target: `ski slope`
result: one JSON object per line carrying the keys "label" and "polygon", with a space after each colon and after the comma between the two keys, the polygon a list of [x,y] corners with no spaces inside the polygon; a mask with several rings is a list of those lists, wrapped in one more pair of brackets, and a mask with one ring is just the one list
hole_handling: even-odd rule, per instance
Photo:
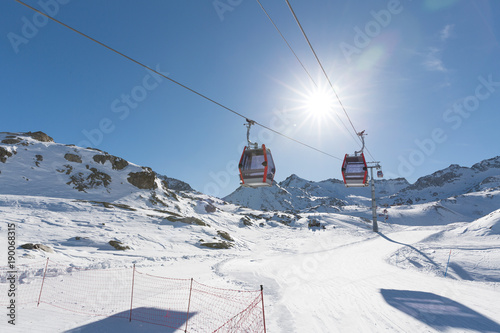
{"label": "ski slope", "polygon": [[[500,215],[498,211],[476,222],[433,226],[408,226],[380,223],[380,234],[372,233],[370,224],[360,218],[337,214],[314,214],[326,228],[308,229],[306,218],[299,219],[289,226],[272,222],[242,226],[236,213],[242,209],[236,206],[217,204],[220,211],[209,229],[224,229],[237,239],[234,248],[224,250],[203,249],[193,240],[210,235],[207,227],[172,223],[160,225],[150,209],[130,211],[57,198],[1,195],[0,210],[4,221],[17,221],[20,232],[19,244],[33,240],[54,247],[55,253],[19,249],[20,262],[31,262],[49,257],[59,262],[89,267],[129,267],[134,263],[143,271],[162,276],[180,278],[194,278],[210,286],[248,290],[256,290],[261,283],[264,287],[267,332],[500,332],[500,326],[500,251],[498,229]],[[110,332],[165,331],[163,327],[115,318],[90,317],[42,304],[37,308],[31,306],[19,309],[19,325],[14,329],[0,321],[0,331],[23,332],[36,327],[36,332]],[[134,251],[117,251],[107,247],[104,240],[116,235]],[[75,245],[74,235],[83,235],[90,240],[85,244]],[[444,273],[450,249],[452,255],[446,279]],[[194,207],[201,217],[207,213]]]}

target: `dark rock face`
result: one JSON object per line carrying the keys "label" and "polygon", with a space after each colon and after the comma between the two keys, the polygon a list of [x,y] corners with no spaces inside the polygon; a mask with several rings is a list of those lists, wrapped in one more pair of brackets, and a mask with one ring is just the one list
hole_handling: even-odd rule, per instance
{"label": "dark rock face", "polygon": [[170,178],[166,176],[157,174],[157,176],[161,181],[162,179],[163,186],[167,189],[169,189],[177,191],[193,191],[193,190],[190,185],[184,182],[174,178]]}
{"label": "dark rock face", "polygon": [[209,205],[208,203],[205,207],[205,211],[208,213],[212,213],[216,212],[217,208],[213,205],[209,203]]}
{"label": "dark rock face", "polygon": [[102,186],[107,187],[111,182],[111,177],[107,174],[100,171],[94,168],[90,168],[91,174],[86,177],[81,172],[74,174],[70,176],[70,180],[66,185],[73,185],[73,187],[79,191],[86,192],[85,190],[95,188]]}
{"label": "dark rock face", "polygon": [[78,163],[82,163],[82,160],[80,156],[75,154],[67,153],[66,153],[64,157],[67,161]]}
{"label": "dark rock face", "polygon": [[2,139],[1,143],[6,144],[17,144],[21,142],[23,140],[19,138],[7,138],[3,140]]}
{"label": "dark rock face", "polygon": [[144,168],[144,171],[140,172],[133,172],[129,173],[129,177],[127,179],[129,183],[135,186],[140,189],[155,189],[156,187],[155,178],[156,180],[156,174],[149,168]]}
{"label": "dark rock face", "polygon": [[26,244],[21,245],[20,247],[24,249],[35,250],[40,250],[51,253],[54,253],[53,249],[51,247],[41,244],[26,243]]}
{"label": "dark rock face", "polygon": [[31,132],[23,133],[23,134],[32,138],[38,141],[45,142],[54,142],[54,139],[43,132],[39,131],[35,132]]}
{"label": "dark rock face", "polygon": [[8,151],[2,147],[0,147],[0,162],[5,163],[7,159],[8,158],[12,156],[12,153]]}
{"label": "dark rock face", "polygon": [[433,186],[437,187],[441,187],[446,184],[460,178],[460,174],[454,171],[450,171],[446,172],[441,172],[435,173],[431,175],[422,177],[418,179],[415,183],[407,187],[404,191],[415,190],[421,190]]}
{"label": "dark rock face", "polygon": [[130,249],[130,248],[131,247],[122,245],[122,242],[113,240],[112,240],[107,243],[113,247],[118,250],[122,250],[122,251]]}
{"label": "dark rock face", "polygon": [[93,160],[97,163],[105,164],[106,161],[109,161],[111,163],[113,171],[114,170],[121,170],[128,166],[129,164],[127,161],[121,158],[112,155],[106,154],[104,155],[97,155],[93,156]]}
{"label": "dark rock face", "polygon": [[214,249],[228,249],[232,247],[233,246],[231,243],[224,241],[220,242],[206,243],[202,243],[199,245],[206,247]]}
{"label": "dark rock face", "polygon": [[485,160],[484,160],[481,162],[475,164],[470,168],[477,171],[483,171],[487,170],[491,168],[496,168],[500,169],[500,156],[497,156],[497,157]]}
{"label": "dark rock face", "polygon": [[219,236],[225,240],[228,241],[233,242],[234,240],[228,233],[224,231],[218,230],[217,232],[218,236]]}
{"label": "dark rock face", "polygon": [[166,218],[166,219],[171,222],[179,222],[183,223],[196,225],[203,226],[210,226],[204,222],[200,219],[195,217],[184,217],[170,216]]}

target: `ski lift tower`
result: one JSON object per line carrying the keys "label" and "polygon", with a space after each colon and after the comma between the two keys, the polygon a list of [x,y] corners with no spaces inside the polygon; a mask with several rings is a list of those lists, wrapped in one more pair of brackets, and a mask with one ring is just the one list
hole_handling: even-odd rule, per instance
{"label": "ski lift tower", "polygon": [[375,191],[375,186],[373,172],[374,168],[378,170],[377,175],[379,177],[383,177],[383,174],[381,170],[380,162],[366,162],[363,152],[365,148],[365,143],[364,136],[367,134],[363,131],[357,134],[362,142],[362,146],[361,150],[355,152],[354,155],[350,155],[346,154],[341,170],[344,181],[346,187],[360,187],[369,186],[368,173],[368,169],[370,169],[372,205],[373,232],[378,232]]}
{"label": "ski lift tower", "polygon": [[[377,211],[376,199],[375,194],[375,186],[373,173],[373,169],[381,170],[380,162],[367,162],[366,168],[371,170],[370,171],[371,194],[372,200],[372,229],[374,232],[378,232]],[[356,156],[359,153],[363,154],[365,146],[364,136],[367,134],[363,131],[358,134],[362,141],[362,147],[360,152],[356,152]],[[380,176],[380,173],[377,174]]]}
{"label": "ski lift tower", "polygon": [[368,166],[366,167],[370,169],[371,185],[372,209],[372,229],[374,232],[378,232],[377,213],[376,209],[377,210],[375,194],[375,186],[373,172],[374,167],[378,170],[382,169],[381,168],[379,162],[367,162]]}

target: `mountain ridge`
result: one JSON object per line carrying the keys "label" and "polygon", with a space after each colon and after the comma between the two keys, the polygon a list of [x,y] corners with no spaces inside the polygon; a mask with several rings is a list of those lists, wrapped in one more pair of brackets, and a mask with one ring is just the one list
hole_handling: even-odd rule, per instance
{"label": "mountain ridge", "polygon": [[[175,210],[175,196],[203,196],[206,202],[219,199],[203,195],[193,190],[190,185],[180,180],[157,174],[151,168],[140,166],[95,148],[85,148],[57,143],[49,136],[42,132],[12,133],[4,132],[0,134],[0,194],[29,195],[37,195],[121,203],[135,202],[142,205],[152,205],[164,203],[169,210]],[[256,210],[287,212],[291,214],[304,213],[340,213],[347,214],[360,209],[355,207],[369,207],[371,198],[370,187],[360,188],[346,188],[341,180],[333,178],[317,182],[307,180],[294,174],[272,187],[255,189],[241,187],[222,199],[227,202]],[[413,185],[403,178],[375,180],[377,202],[379,206],[411,205],[418,203],[437,202],[444,205],[451,205],[457,197],[478,192],[487,197],[496,195],[487,193],[500,189],[500,156],[477,162],[470,168],[453,164],[446,168],[419,178]],[[464,211],[456,206],[451,208]]]}
{"label": "mountain ridge", "polygon": [[[404,178],[386,179],[376,179],[375,182],[377,202],[381,205],[410,205],[416,203],[432,202],[459,196],[467,193],[500,189],[500,155],[477,163],[470,167],[465,167],[455,164],[426,176],[420,177],[415,183],[411,184]],[[258,189],[246,188],[239,188],[224,198],[226,201],[255,209],[282,209],[296,211],[309,211],[319,204],[324,209],[332,211],[340,211],[343,206],[357,205],[364,201],[359,198],[371,198],[370,187],[360,188],[345,188],[343,181],[334,178],[316,182],[307,180],[293,174],[281,182],[275,183],[275,187]]]}

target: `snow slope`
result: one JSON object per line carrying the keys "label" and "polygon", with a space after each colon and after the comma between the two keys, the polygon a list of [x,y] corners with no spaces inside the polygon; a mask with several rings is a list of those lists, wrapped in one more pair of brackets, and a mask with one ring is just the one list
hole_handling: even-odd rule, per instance
{"label": "snow slope", "polygon": [[[339,199],[347,201],[341,205],[326,203],[330,191],[310,182],[308,191],[298,177],[279,187],[269,189],[271,194],[284,190],[291,203],[281,202],[283,211],[268,211],[246,208],[192,191],[182,181],[170,182],[150,170],[98,151],[37,140],[28,135],[3,133],[0,140],[13,139],[0,145],[0,248],[6,248],[7,223],[15,223],[17,231],[17,244],[39,243],[50,247],[54,252],[17,248],[19,264],[39,262],[48,258],[61,264],[84,268],[118,269],[135,265],[143,272],[173,278],[193,278],[213,287],[254,290],[263,284],[267,332],[500,332],[500,279],[499,190],[488,186],[452,197],[419,204],[388,207],[390,223],[379,222],[380,233],[371,232],[370,212],[366,196],[340,192]],[[111,317],[91,317],[40,303],[40,307],[25,305],[18,308],[18,326],[8,326],[5,318],[0,321],[0,332],[114,332],[165,331],[164,327]],[[121,252],[110,245],[109,240],[119,241],[130,248]],[[229,244],[226,249],[206,248],[205,243]],[[5,284],[0,283],[0,304],[6,302]],[[84,308],[92,306],[92,299],[76,304]],[[0,263],[7,263],[6,251],[0,251]],[[335,181],[325,181],[325,187],[336,188]],[[312,220],[318,221],[322,227],[308,227]],[[387,194],[397,193],[400,189],[395,185]],[[102,294],[111,295],[112,291],[105,289]],[[292,212],[287,206],[301,210]],[[61,276],[62,281],[71,277]]]}
{"label": "snow slope", "polygon": [[[55,261],[79,266],[109,268],[130,267],[134,262],[142,271],[161,276],[181,278],[193,277],[206,284],[219,287],[253,290],[264,284],[267,328],[269,332],[400,332],[405,331],[498,332],[500,325],[498,318],[500,290],[500,252],[497,238],[491,239],[474,234],[464,243],[458,230],[468,224],[462,223],[443,226],[409,227],[381,223],[380,234],[371,232],[371,226],[362,219],[338,214],[314,214],[326,228],[311,229],[307,227],[307,217],[296,220],[289,226],[273,221],[245,226],[239,222],[240,215],[234,214],[239,208],[232,206],[211,220],[211,228],[166,221],[146,210],[130,211],[66,199],[3,195],[0,201],[0,209],[5,221],[18,223],[19,243],[34,241],[52,246],[55,253],[19,249],[20,262],[27,263],[42,260],[48,256]],[[39,332],[92,331],[114,332],[117,324],[126,332],[158,330],[153,325],[133,323],[113,318],[87,317],[43,304],[38,307],[24,307],[19,310],[19,326],[14,330],[7,327],[5,321],[0,322],[1,331],[25,331],[36,326]],[[215,230],[226,230],[235,240],[235,246],[225,250],[206,249],[199,245],[199,239],[218,237]],[[117,251],[105,243],[110,238],[122,240],[131,250]],[[452,256],[448,276],[444,278],[447,256],[451,248]],[[213,203],[219,210],[228,205]],[[478,259],[486,264],[477,266]]]}

